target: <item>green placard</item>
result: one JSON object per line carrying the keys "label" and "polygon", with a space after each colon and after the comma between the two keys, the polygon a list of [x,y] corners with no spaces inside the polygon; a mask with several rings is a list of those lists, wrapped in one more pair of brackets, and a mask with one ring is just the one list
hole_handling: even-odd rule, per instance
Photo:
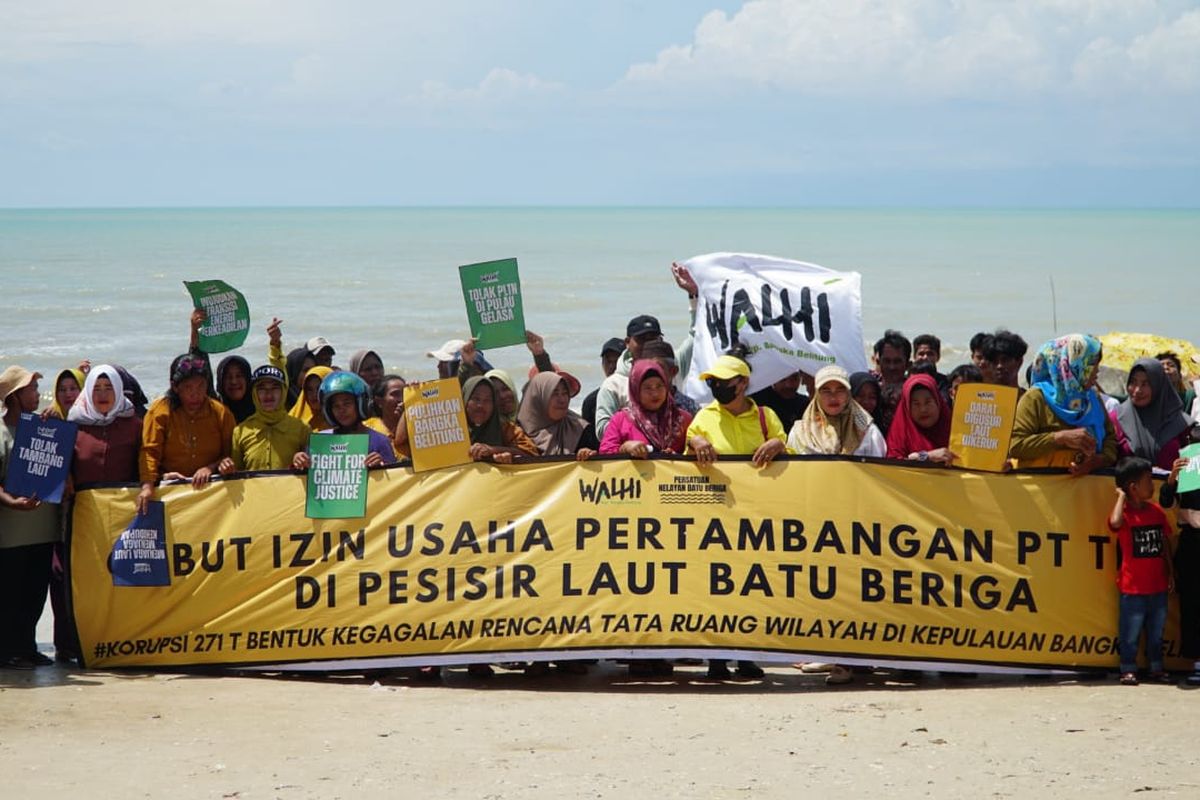
{"label": "green placard", "polygon": [[526,336],[517,259],[512,258],[460,266],[460,276],[471,333],[480,349],[494,348],[526,343]]}
{"label": "green placard", "polygon": [[1179,493],[1200,489],[1200,444],[1192,444],[1180,450],[1180,457],[1189,459],[1189,464],[1179,473],[1177,490]]}
{"label": "green placard", "polygon": [[306,517],[313,519],[356,519],[366,516],[366,508],[368,476],[365,461],[368,452],[369,436],[360,434],[315,434],[310,438],[309,451],[311,459],[307,482]]}
{"label": "green placard", "polygon": [[220,280],[184,281],[184,285],[191,296],[195,308],[205,310],[207,318],[199,333],[199,347],[206,353],[220,353],[239,348],[247,338],[250,320],[248,305],[244,296],[237,290]]}

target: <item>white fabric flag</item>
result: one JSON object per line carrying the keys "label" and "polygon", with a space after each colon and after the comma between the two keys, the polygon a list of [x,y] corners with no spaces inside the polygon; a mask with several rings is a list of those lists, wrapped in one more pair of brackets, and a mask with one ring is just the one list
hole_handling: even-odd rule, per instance
{"label": "white fabric flag", "polygon": [[867,370],[868,366],[863,344],[861,316],[861,275],[856,272],[837,272],[813,264],[768,256],[749,254],[717,253],[694,257],[683,263],[699,286],[693,356],[685,391],[697,401],[711,399],[711,393],[699,377],[719,356],[739,342],[749,347],[752,370],[749,391],[757,391],[798,370],[811,374],[833,362],[851,372]]}

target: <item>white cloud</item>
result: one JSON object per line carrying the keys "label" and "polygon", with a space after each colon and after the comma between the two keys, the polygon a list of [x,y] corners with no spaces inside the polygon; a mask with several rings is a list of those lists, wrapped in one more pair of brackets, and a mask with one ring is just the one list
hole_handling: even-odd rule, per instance
{"label": "white cloud", "polygon": [[535,75],[523,73],[504,67],[495,67],[489,71],[476,87],[455,88],[439,81],[427,81],[423,82],[418,100],[436,103],[479,103],[502,102],[526,97],[556,93],[566,88],[563,84],[544,80]]}
{"label": "white cloud", "polygon": [[1113,86],[1157,92],[1191,92],[1200,84],[1200,14],[1194,3],[1145,0],[1015,0],[1008,2],[925,0],[753,0],[731,16],[719,11],[710,12],[697,25],[691,43],[664,48],[654,61],[630,66],[623,83],[644,87],[752,85],[822,95],[860,95],[933,99],[1059,92]]}

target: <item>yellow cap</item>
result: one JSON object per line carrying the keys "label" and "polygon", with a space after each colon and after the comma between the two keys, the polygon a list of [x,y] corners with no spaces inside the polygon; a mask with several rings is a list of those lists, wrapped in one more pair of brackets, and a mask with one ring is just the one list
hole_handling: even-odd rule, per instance
{"label": "yellow cap", "polygon": [[718,358],[712,367],[701,374],[699,379],[706,380],[713,378],[720,380],[728,380],[738,376],[749,377],[750,371],[749,365],[741,359],[733,356],[723,355]]}

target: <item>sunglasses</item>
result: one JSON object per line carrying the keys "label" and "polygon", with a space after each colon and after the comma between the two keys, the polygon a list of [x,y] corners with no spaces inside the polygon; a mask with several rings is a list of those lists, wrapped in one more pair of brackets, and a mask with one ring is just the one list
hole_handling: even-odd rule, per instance
{"label": "sunglasses", "polygon": [[739,380],[740,376],[735,378],[725,379],[709,378],[705,381],[710,390],[730,385]]}

